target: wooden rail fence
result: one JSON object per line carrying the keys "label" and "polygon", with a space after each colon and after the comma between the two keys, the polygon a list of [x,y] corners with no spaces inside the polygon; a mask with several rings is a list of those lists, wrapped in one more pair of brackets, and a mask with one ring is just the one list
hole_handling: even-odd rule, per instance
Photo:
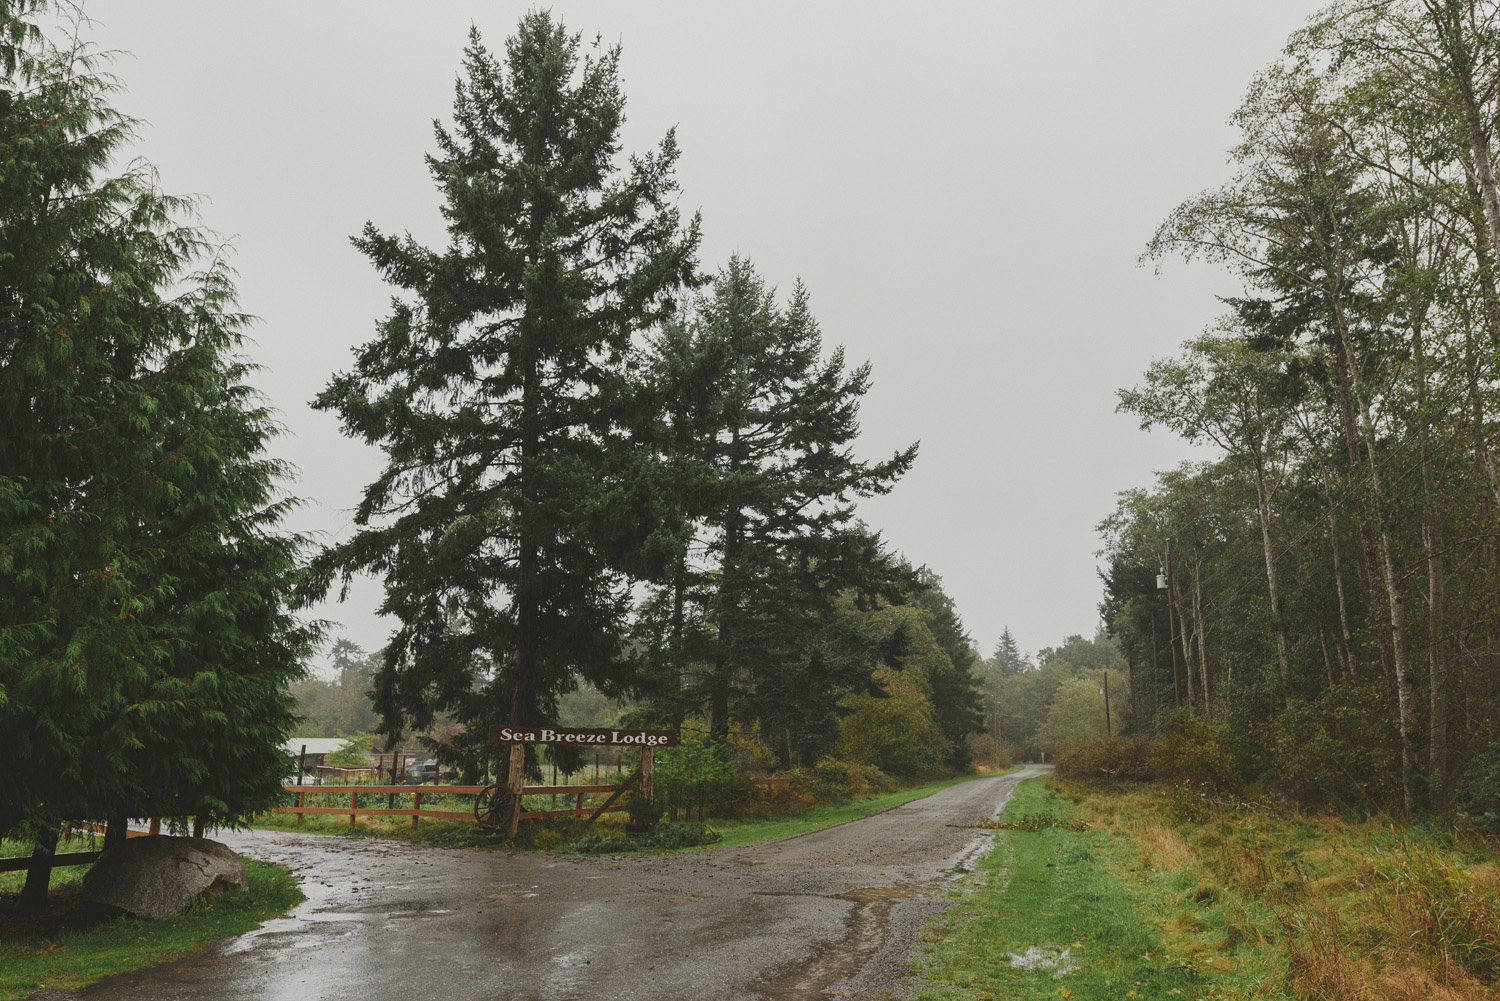
{"label": "wooden rail fence", "polygon": [[[462,811],[422,808],[423,797],[455,795],[475,796],[489,787],[478,785],[419,786],[330,785],[307,786],[284,786],[297,797],[296,805],[279,808],[281,812],[296,814],[299,827],[303,816],[308,814],[347,815],[352,827],[359,816],[410,816],[413,828],[418,826],[420,818],[474,820],[473,808]],[[611,784],[593,785],[523,786],[523,796],[565,796],[575,799],[574,806],[566,809],[542,810],[523,810],[520,819],[536,819],[554,816],[580,816],[593,812],[584,802],[589,794],[609,794],[617,788]],[[385,796],[389,805],[396,795],[411,795],[413,799],[412,807],[377,807],[361,806],[361,798]],[[350,806],[306,806],[306,798],[310,795],[332,794],[350,796]],[[614,805],[605,812],[618,812],[626,809],[625,805]]]}
{"label": "wooden rail fence", "polygon": [[[477,795],[489,787],[480,785],[414,786],[392,785],[289,785],[282,788],[298,797],[296,805],[278,808],[280,812],[296,813],[298,827],[306,814],[347,815],[352,827],[358,816],[411,816],[412,827],[417,827],[421,818],[473,820],[473,808],[464,811],[421,809],[423,796]],[[612,793],[619,787],[613,784],[576,785],[523,786],[523,796],[572,797],[575,805],[565,809],[522,811],[520,819],[537,819],[556,816],[584,816],[596,810],[585,802],[588,795]],[[0,859],[0,873],[27,869],[40,862],[54,868],[93,863],[102,851],[62,853],[41,859],[30,856]],[[360,796],[387,796],[390,804],[396,795],[409,795],[414,798],[412,808],[383,807],[376,808],[360,806]],[[308,795],[350,795],[350,806],[322,807],[304,805]],[[756,778],[756,782],[770,789],[790,785],[791,778]],[[104,834],[103,824],[84,822],[71,825],[74,829]],[[149,832],[129,830],[126,837],[138,837],[158,833],[160,821],[152,819]],[[622,812],[627,806],[609,805],[603,812]]]}
{"label": "wooden rail fence", "polygon": [[[454,795],[476,796],[489,787],[481,785],[412,786],[408,785],[288,785],[283,788],[297,797],[296,805],[278,808],[281,812],[296,814],[299,827],[305,814],[347,815],[352,827],[359,816],[410,816],[413,828],[418,826],[420,818],[474,820],[472,807],[464,811],[422,808],[422,797]],[[612,784],[560,785],[523,786],[522,798],[545,796],[574,798],[574,805],[566,809],[522,810],[520,820],[562,816],[582,816],[592,813],[595,808],[586,805],[587,795],[613,793],[618,787]],[[307,795],[346,795],[350,797],[350,806],[306,806]],[[792,780],[783,778],[756,779],[768,789],[785,786]],[[361,806],[361,798],[387,796],[387,805],[383,807]],[[391,806],[396,795],[410,795],[414,799],[411,807]],[[623,812],[628,807],[616,803],[603,812]]]}

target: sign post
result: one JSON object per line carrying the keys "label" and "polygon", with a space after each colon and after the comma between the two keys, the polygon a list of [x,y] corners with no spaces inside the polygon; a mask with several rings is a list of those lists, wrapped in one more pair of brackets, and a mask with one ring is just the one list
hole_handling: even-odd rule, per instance
{"label": "sign post", "polygon": [[509,745],[507,786],[511,793],[514,805],[509,820],[507,836],[513,838],[517,830],[521,809],[522,795],[524,784],[524,764],[525,756],[523,744],[513,741]]}
{"label": "sign post", "polygon": [[641,750],[640,794],[648,799],[652,798],[654,787],[654,752],[656,748],[678,746],[680,733],[678,729],[635,730],[610,728],[580,728],[553,726],[517,726],[494,724],[489,729],[489,743],[509,745],[510,765],[506,784],[512,795],[514,806],[511,811],[508,826],[508,835],[514,837],[518,824],[524,780],[524,754],[521,749],[527,744],[560,744],[592,747],[637,748]]}

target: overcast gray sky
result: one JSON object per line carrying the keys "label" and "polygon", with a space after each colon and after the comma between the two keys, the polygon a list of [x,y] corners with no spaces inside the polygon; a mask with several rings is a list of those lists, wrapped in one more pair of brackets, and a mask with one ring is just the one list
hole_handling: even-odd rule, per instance
{"label": "overcast gray sky", "polygon": [[[677,126],[683,208],[703,211],[702,265],[712,271],[738,251],[785,291],[799,275],[809,286],[826,341],[873,365],[874,385],[862,409],[862,454],[873,458],[920,439],[918,464],[891,496],[862,504],[861,516],[911,559],[940,573],[977,645],[988,655],[1006,624],[1028,651],[1095,629],[1099,596],[1096,524],[1113,509],[1116,494],[1189,457],[1187,446],[1114,413],[1115,391],[1211,321],[1233,281],[1212,270],[1169,265],[1159,279],[1135,259],[1161,219],[1182,199],[1223,180],[1234,133],[1226,123],[1249,82],[1318,5],[1307,0],[1072,0],[1068,2],[569,2],[551,8],[571,28],[623,44],[627,150],[641,151]],[[116,104],[144,121],[138,152],[158,165],[166,190],[207,196],[203,222],[233,239],[243,308],[260,317],[253,355],[266,369],[259,382],[288,429],[277,450],[302,470],[293,490],[308,502],[295,527],[346,537],[361,487],[377,472],[379,455],[340,436],[335,420],[306,406],[383,315],[390,294],[347,240],[368,221],[440,246],[444,236],[423,154],[433,149],[431,120],[448,115],[462,45],[472,22],[497,52],[529,3],[88,0],[98,44],[130,53],[115,66],[127,89]],[[344,603],[317,610],[367,650],[382,646],[391,627],[374,616],[380,588],[371,581]]]}

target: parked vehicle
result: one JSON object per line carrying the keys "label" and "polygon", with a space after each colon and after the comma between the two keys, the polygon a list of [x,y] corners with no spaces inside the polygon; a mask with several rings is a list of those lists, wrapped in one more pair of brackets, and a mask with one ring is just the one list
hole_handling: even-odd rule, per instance
{"label": "parked vehicle", "polygon": [[452,782],[458,778],[457,772],[451,769],[441,770],[435,759],[429,759],[419,763],[415,762],[408,765],[400,780],[409,785],[434,784],[440,780]]}

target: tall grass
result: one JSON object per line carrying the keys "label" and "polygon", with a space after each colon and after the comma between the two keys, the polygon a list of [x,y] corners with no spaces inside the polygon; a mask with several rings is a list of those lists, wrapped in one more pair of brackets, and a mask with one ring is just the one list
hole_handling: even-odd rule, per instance
{"label": "tall grass", "polygon": [[1059,784],[1084,816],[1130,844],[1130,852],[1116,855],[1115,874],[1155,895],[1162,929],[1179,950],[1201,956],[1205,968],[1221,960],[1225,969],[1255,962],[1280,973],[1217,995],[1222,997],[1283,996],[1344,1001],[1437,999],[1443,1001],[1492,1001],[1500,996],[1500,898],[1492,882],[1474,876],[1496,870],[1494,844],[1435,829],[1395,825],[1390,819],[1355,820],[1329,816],[1290,815],[1236,803],[1235,807],[1183,801],[1180,792],[1158,786],[1114,787],[1079,782]]}

